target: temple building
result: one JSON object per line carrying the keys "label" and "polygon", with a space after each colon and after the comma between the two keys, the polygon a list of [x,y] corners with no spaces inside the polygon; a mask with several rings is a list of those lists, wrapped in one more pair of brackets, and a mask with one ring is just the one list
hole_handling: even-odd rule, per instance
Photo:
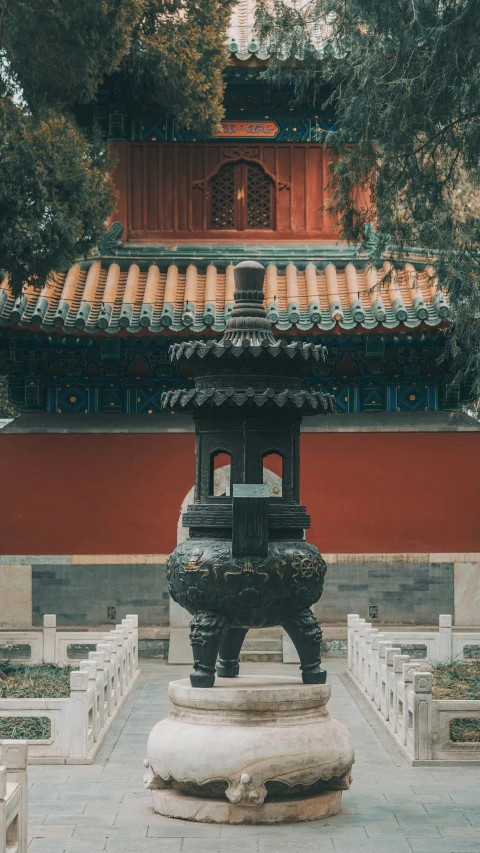
{"label": "temple building", "polygon": [[[329,568],[317,614],[338,639],[349,610],[380,623],[432,625],[441,613],[452,613],[458,625],[479,624],[473,593],[480,579],[480,530],[478,519],[480,468],[480,425],[460,411],[461,394],[451,391],[448,361],[439,362],[449,333],[449,305],[423,255],[412,253],[408,263],[397,264],[386,253],[382,266],[372,266],[376,234],[368,230],[360,246],[340,242],[333,217],[325,210],[330,152],[319,140],[336,118],[315,108],[293,108],[291,91],[270,90],[260,76],[269,56],[252,36],[253,0],[239,0],[228,36],[225,114],[218,137],[199,140],[155,108],[131,105],[118,74],[104,83],[90,118],[104,131],[117,158],[115,178],[119,202],[109,230],[91,256],[58,273],[40,292],[29,288],[15,300],[5,275],[0,288],[0,370],[8,375],[11,396],[23,413],[0,432],[2,470],[0,587],[9,597],[0,596],[0,624],[40,624],[43,613],[57,613],[58,624],[97,626],[138,611],[143,638],[160,652],[168,646],[171,614],[163,560],[183,534],[180,515],[193,485],[194,436],[187,416],[160,413],[161,393],[185,386],[167,358],[170,344],[197,337],[205,341],[221,337],[233,305],[233,265],[250,258],[265,265],[265,307],[278,336],[327,345],[328,357],[309,378],[310,386],[335,395],[337,416],[303,421],[301,495],[313,518],[308,537],[326,557]],[[265,477],[281,490],[281,460],[272,460]],[[228,459],[219,459],[215,474],[220,481]]]}

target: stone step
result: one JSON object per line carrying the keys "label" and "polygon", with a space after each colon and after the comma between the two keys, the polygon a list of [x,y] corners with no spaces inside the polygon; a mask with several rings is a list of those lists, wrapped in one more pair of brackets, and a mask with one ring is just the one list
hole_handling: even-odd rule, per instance
{"label": "stone step", "polygon": [[278,652],[282,650],[282,643],[280,638],[250,638],[247,636],[244,641],[242,648],[242,651],[267,651]]}
{"label": "stone step", "polygon": [[260,663],[273,662],[282,662],[283,658],[282,651],[250,650],[241,651],[240,658],[241,661],[248,661]]}

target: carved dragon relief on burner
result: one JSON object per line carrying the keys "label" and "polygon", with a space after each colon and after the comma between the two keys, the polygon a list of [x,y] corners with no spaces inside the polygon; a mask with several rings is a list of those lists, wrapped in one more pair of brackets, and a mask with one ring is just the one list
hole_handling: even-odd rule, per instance
{"label": "carved dragon relief on burner", "polygon": [[227,545],[217,545],[212,547],[209,542],[204,549],[196,545],[191,548],[188,541],[177,548],[167,559],[166,575],[169,582],[177,572],[181,581],[187,575],[198,574],[204,582],[211,576],[215,579],[222,577],[225,582],[230,577],[238,577],[242,575],[262,577],[264,584],[277,577],[281,580],[290,575],[292,583],[296,583],[298,578],[323,580],[327,568],[318,551],[292,550],[292,543],[287,542],[274,545],[270,550],[267,558],[258,558],[252,557],[241,560],[232,557],[231,548]]}

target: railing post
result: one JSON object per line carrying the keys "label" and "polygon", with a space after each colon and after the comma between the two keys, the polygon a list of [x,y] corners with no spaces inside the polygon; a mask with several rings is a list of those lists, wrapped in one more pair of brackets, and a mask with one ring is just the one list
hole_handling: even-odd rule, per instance
{"label": "railing post", "polygon": [[119,691],[121,696],[125,692],[126,682],[126,648],[125,633],[122,626],[117,626],[115,630],[111,632],[117,639],[118,647],[118,660],[120,664],[119,669]]}
{"label": "railing post", "polygon": [[[411,752],[411,745],[409,742],[409,734],[411,731],[409,724],[410,703],[413,687],[414,675],[425,666],[425,661],[415,660],[411,660],[403,665],[403,718],[400,723],[402,730],[400,733],[402,736],[403,743]],[[399,724],[400,718],[397,716],[397,733],[399,730]]]}
{"label": "railing post", "polygon": [[359,677],[360,683],[364,691],[366,691],[366,631],[370,630],[372,627],[371,623],[364,622],[360,627],[359,636]]}
{"label": "railing post", "polygon": [[372,698],[376,707],[380,708],[380,662],[381,664],[379,646],[380,642],[387,636],[383,633],[372,634],[372,681],[373,693]]}
{"label": "railing post", "polygon": [[[18,816],[17,847],[15,853],[26,853],[28,840],[28,783],[27,776],[28,744],[26,740],[5,740],[0,742],[0,765],[5,768],[8,780],[17,784],[20,789],[20,800]],[[0,833],[0,844],[2,837]]]}
{"label": "railing post", "polygon": [[133,632],[134,654],[134,670],[136,671],[138,668],[138,614],[127,614],[127,619],[131,621]]}
{"label": "railing post", "polygon": [[443,614],[439,616],[439,650],[438,661],[441,663],[449,662],[452,657],[452,615]]}
{"label": "railing post", "polygon": [[353,669],[353,651],[354,645],[353,641],[354,637],[354,631],[353,627],[354,621],[360,618],[358,614],[348,614],[347,619],[347,666],[350,671]]}
{"label": "railing post", "polygon": [[70,672],[70,683],[72,712],[72,716],[70,728],[71,732],[71,737],[70,754],[72,758],[81,759],[86,759],[88,754],[88,704],[89,682],[89,673],[84,670]]}
{"label": "railing post", "polygon": [[99,695],[100,691],[99,680],[97,673],[97,664],[95,660],[81,660],[79,665],[80,671],[86,671],[88,674],[89,688],[93,693],[93,738],[95,743],[98,739],[98,735],[101,727],[100,724],[100,708]]}
{"label": "railing post", "polygon": [[391,687],[392,693],[392,705],[390,719],[391,725],[393,732],[397,732],[397,720],[399,712],[398,703],[398,683],[403,677],[403,668],[404,664],[408,664],[410,660],[410,655],[394,654],[392,660],[393,664],[392,671]]}
{"label": "railing post", "polygon": [[128,685],[133,677],[134,670],[133,653],[133,627],[129,619],[127,618],[122,620],[121,625],[126,631],[127,668],[127,674],[126,683]]}
{"label": "railing post", "polygon": [[381,711],[386,721],[388,721],[390,716],[391,696],[391,675],[393,667],[393,656],[401,653],[401,649],[399,647],[395,647],[390,644],[384,650],[385,660],[381,667],[382,694],[381,701]]}
{"label": "railing post", "polygon": [[360,628],[365,623],[365,619],[359,618],[353,621],[353,673],[356,680],[360,682],[360,659],[359,654]]}
{"label": "railing post", "polygon": [[43,618],[43,663],[57,664],[56,647],[56,614],[45,614]]}
{"label": "railing post", "polygon": [[373,699],[374,688],[372,658],[372,646],[373,638],[378,632],[378,628],[371,628],[365,631],[365,689],[369,698]]}
{"label": "railing post", "polygon": [[97,676],[97,680],[99,683],[99,690],[100,694],[99,701],[99,723],[100,729],[102,729],[108,715],[108,698],[105,702],[106,669],[105,658],[105,654],[101,651],[97,650],[88,654],[89,661],[94,661],[96,664]]}
{"label": "railing post", "polygon": [[113,676],[112,647],[112,643],[100,643],[96,645],[97,652],[102,653],[104,657],[105,664],[104,669],[105,680],[107,688],[107,716],[109,717],[113,712],[115,705],[115,698]]}
{"label": "railing post", "polygon": [[432,674],[427,672],[414,673],[414,710],[413,714],[414,742],[414,759],[419,760],[426,760],[434,758],[432,747],[431,714],[432,710]]}
{"label": "railing post", "polygon": [[116,650],[117,646],[115,637],[115,642],[106,634],[102,643],[97,645],[97,649],[107,652],[107,648],[110,655],[110,674],[109,691],[110,709],[109,713],[113,713],[113,711],[118,702],[118,693],[116,685],[117,681],[117,659]]}
{"label": "railing post", "polygon": [[0,766],[0,853],[6,853],[6,780],[6,769],[4,766]]}
{"label": "railing post", "polygon": [[119,662],[118,639],[112,630],[109,634],[105,635],[104,640],[105,644],[110,644],[111,650],[113,674],[113,697],[115,706],[118,705],[121,693],[120,684],[120,675],[119,670],[120,666]]}

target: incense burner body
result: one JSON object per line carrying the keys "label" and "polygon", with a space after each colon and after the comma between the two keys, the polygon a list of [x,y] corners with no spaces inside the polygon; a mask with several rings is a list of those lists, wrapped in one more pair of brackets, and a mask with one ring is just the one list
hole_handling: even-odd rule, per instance
{"label": "incense burner body", "polygon": [[227,617],[231,625],[247,629],[279,626],[293,614],[312,606],[322,595],[326,565],[317,548],[306,541],[286,540],[271,540],[268,544],[268,554],[263,557],[233,557],[231,540],[188,539],[170,554],[167,564],[167,575],[171,597],[193,615],[200,611],[210,611]]}

